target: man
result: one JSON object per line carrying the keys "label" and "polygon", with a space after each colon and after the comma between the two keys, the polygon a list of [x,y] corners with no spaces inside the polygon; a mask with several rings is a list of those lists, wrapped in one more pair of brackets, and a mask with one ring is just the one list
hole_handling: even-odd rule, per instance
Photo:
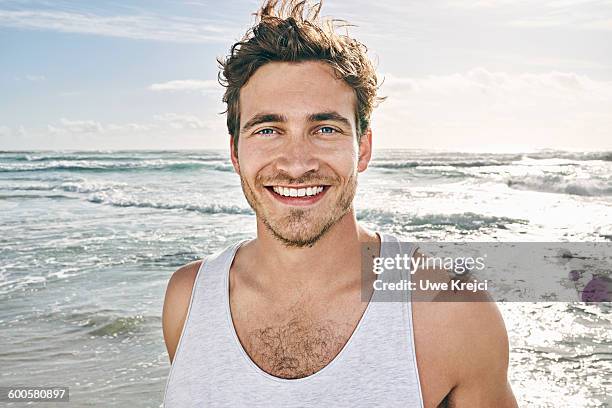
{"label": "man", "polygon": [[[243,191],[257,218],[257,238],[251,241],[238,243],[214,255],[182,267],[173,274],[167,288],[163,314],[164,337],[172,365],[164,399],[166,407],[206,406],[293,407],[365,406],[400,407],[516,407],[516,403],[507,381],[508,347],[504,324],[493,302],[375,302],[376,291],[362,300],[362,288],[372,288],[373,274],[362,281],[361,256],[363,247],[369,255],[393,255],[386,244],[400,243],[392,237],[367,230],[357,223],[353,206],[358,173],[365,171],[370,161],[373,135],[368,123],[376,98],[377,77],[361,43],[337,33],[318,19],[320,6],[308,9],[303,2],[269,2],[258,12],[259,22],[222,63],[232,164],[241,180]],[[437,274],[441,271],[420,270],[416,276]],[[406,251],[415,257],[423,256],[412,246]]]}

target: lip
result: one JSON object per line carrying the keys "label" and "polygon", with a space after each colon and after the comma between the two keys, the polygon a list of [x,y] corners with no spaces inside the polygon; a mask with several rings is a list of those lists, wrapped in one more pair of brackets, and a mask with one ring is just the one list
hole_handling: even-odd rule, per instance
{"label": "lip", "polygon": [[[322,199],[325,194],[326,194],[330,187],[331,186],[323,186],[323,191],[315,196],[291,197],[282,196],[276,193],[272,190],[272,186],[265,186],[265,190],[271,195],[273,199],[283,204],[293,206],[309,206],[314,204]],[[297,186],[293,185],[286,187],[296,188],[300,188],[311,187],[315,185],[301,186]]]}

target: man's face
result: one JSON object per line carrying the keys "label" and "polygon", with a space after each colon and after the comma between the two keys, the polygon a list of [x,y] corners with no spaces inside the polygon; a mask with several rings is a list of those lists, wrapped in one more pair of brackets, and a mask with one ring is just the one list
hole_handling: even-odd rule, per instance
{"label": "man's face", "polygon": [[371,139],[369,131],[357,143],[355,118],[356,98],[354,92],[344,81],[335,78],[331,67],[322,62],[283,63],[273,62],[260,67],[240,91],[240,132],[236,156],[232,142],[232,162],[240,177],[245,196],[261,222],[285,245],[300,247],[312,245],[351,209],[357,185],[357,172],[365,170],[370,157]]}

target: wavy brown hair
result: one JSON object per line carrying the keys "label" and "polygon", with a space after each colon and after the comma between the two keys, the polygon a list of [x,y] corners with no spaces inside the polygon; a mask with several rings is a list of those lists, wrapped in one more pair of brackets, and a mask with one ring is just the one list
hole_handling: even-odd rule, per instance
{"label": "wavy brown hair", "polygon": [[358,140],[368,128],[372,112],[375,106],[384,99],[376,95],[379,84],[373,64],[367,56],[367,47],[351,37],[337,33],[337,28],[350,26],[346,21],[334,19],[321,19],[320,14],[322,2],[310,6],[306,0],[268,0],[256,14],[257,18],[256,24],[250,28],[242,39],[231,47],[230,54],[224,59],[217,59],[220,65],[219,81],[226,89],[222,100],[228,105],[226,110],[228,131],[237,147],[240,125],[240,91],[257,69],[269,62],[288,62],[321,61],[330,65],[338,78],[344,80],[355,92],[357,104],[355,113],[357,126]]}

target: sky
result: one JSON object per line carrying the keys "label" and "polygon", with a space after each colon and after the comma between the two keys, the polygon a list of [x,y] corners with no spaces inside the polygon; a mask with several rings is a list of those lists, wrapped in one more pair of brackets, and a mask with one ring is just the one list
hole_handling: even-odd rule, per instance
{"label": "sky", "polygon": [[[323,1],[322,15],[352,22],[348,33],[365,44],[383,83],[379,94],[388,98],[372,114],[374,148],[407,148],[473,151],[525,151],[544,148],[574,150],[612,150],[612,0],[389,0]],[[0,150],[40,150],[190,149],[227,148],[229,142],[221,98],[224,89],[217,83],[217,57],[224,57],[254,21],[260,2],[249,0],[137,1],[0,0]]]}

